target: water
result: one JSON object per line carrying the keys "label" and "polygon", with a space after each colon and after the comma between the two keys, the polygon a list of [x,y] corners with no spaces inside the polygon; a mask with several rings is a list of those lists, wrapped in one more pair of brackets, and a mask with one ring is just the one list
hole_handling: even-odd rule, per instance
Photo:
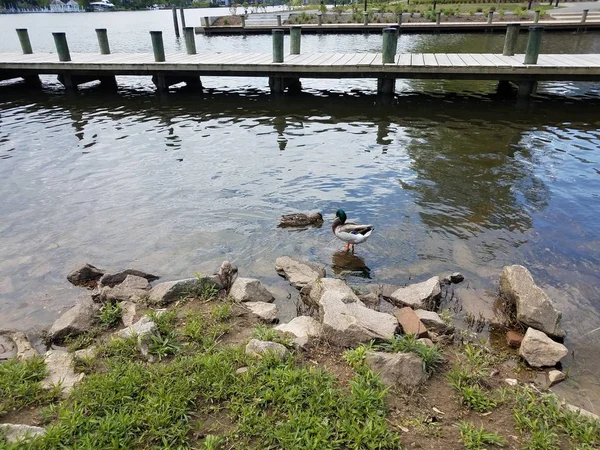
{"label": "water", "polygon": [[[168,279],[213,272],[225,258],[238,264],[243,276],[259,277],[275,291],[283,319],[293,315],[295,291],[274,274],[273,263],[278,255],[297,255],[327,265],[328,272],[347,278],[353,285],[372,281],[402,284],[457,270],[465,273],[469,287],[496,291],[498,275],[505,264],[525,264],[563,312],[572,378],[557,389],[571,401],[593,411],[600,403],[598,384],[600,330],[600,293],[600,241],[598,233],[600,185],[600,88],[592,83],[545,83],[532,103],[519,104],[495,97],[495,83],[405,79],[397,83],[398,96],[390,106],[377,102],[374,80],[303,80],[305,91],[298,97],[270,98],[266,78],[203,78],[206,94],[193,94],[181,88],[164,99],[155,97],[149,77],[119,77],[119,94],[106,94],[90,86],[74,97],[66,96],[54,77],[43,77],[44,91],[32,92],[3,82],[0,93],[0,326],[36,331],[48,325],[81,293],[64,280],[68,272],[86,261],[110,270],[131,267],[154,272]],[[39,14],[0,16],[0,52],[20,50],[14,27],[29,27],[34,51],[54,51],[50,31],[67,31],[72,52],[97,51],[94,27],[108,27],[112,51],[150,51],[149,30],[164,29],[166,51],[180,51],[183,44],[172,36],[170,10],[101,14]],[[333,237],[329,226],[297,232],[275,228],[279,215],[295,211],[322,211],[329,223],[340,206],[355,220],[375,224],[376,232],[353,256],[340,253],[343,245]],[[500,52],[503,43],[500,35],[402,35],[399,51],[432,52]],[[303,51],[378,51],[380,36],[335,36],[303,36]],[[598,34],[546,34],[543,52],[600,53]],[[220,51],[269,51],[270,37],[197,37],[198,48]],[[188,25],[198,25],[204,11],[187,11]]]}

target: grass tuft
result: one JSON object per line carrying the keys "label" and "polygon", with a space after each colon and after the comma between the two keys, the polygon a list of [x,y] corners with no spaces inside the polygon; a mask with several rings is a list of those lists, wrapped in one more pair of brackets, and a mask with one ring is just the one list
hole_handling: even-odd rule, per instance
{"label": "grass tuft", "polygon": [[101,328],[106,329],[110,329],[116,327],[119,323],[121,319],[122,315],[122,309],[119,303],[106,303],[100,310],[98,317],[100,324]]}
{"label": "grass tuft", "polygon": [[479,428],[468,422],[462,421],[458,425],[461,440],[467,450],[482,450],[488,448],[489,445],[494,445],[500,447],[502,447],[507,444],[506,440],[501,436],[496,433],[484,431],[483,426]]}
{"label": "grass tuft", "polygon": [[254,330],[253,335],[254,338],[259,340],[266,341],[276,342],[286,346],[292,346],[294,341],[290,338],[282,336],[278,331],[263,324],[259,324]]}
{"label": "grass tuft", "polygon": [[54,393],[43,389],[41,383],[46,374],[46,366],[43,357],[35,357],[25,360],[11,359],[0,364],[0,417],[10,411],[34,404],[41,404],[48,401],[53,398]]}
{"label": "grass tuft", "polygon": [[440,348],[436,345],[430,346],[418,341],[416,336],[412,334],[405,335],[396,335],[390,343],[383,343],[374,347],[390,352],[409,352],[418,355],[423,361],[425,370],[430,376],[443,363],[443,357]]}

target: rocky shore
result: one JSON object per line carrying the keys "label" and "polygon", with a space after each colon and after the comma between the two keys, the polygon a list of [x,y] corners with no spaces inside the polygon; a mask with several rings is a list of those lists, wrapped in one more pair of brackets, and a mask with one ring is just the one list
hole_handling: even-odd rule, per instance
{"label": "rocky shore", "polygon": [[[506,336],[506,348],[498,349],[481,342],[472,329],[462,329],[448,309],[441,309],[442,299],[465,279],[461,273],[431,277],[421,282],[403,286],[384,284],[349,286],[344,280],[328,277],[324,266],[284,255],[274,262],[274,270],[298,290],[298,316],[287,323],[279,323],[275,295],[260,280],[238,276],[238,269],[226,260],[215,275],[163,281],[158,276],[133,269],[112,273],[88,264],[68,274],[68,281],[83,289],[74,306],[57,318],[44,337],[47,350],[42,356],[22,331],[0,330],[0,370],[5,370],[5,380],[29,361],[38,362],[41,366],[32,398],[17,398],[18,384],[27,385],[28,381],[16,378],[12,383],[0,384],[0,394],[7,396],[0,404],[0,443],[35,448],[55,433],[62,416],[42,417],[43,407],[56,409],[82,396],[88,384],[112,371],[112,358],[125,358],[147,367],[174,365],[181,358],[239,347],[245,355],[232,369],[236,377],[278,365],[316,366],[331,372],[340,385],[371,377],[382,383],[388,422],[403,443],[420,448],[475,448],[465,444],[471,425],[463,420],[476,417],[475,425],[483,427],[483,418],[494,412],[504,418],[510,416],[510,402],[522,402],[530,395],[540,396],[541,404],[556,405],[559,416],[590,427],[590,448],[599,443],[600,426],[595,415],[542,393],[568,376],[560,367],[560,361],[569,353],[562,341],[567,335],[561,326],[561,314],[524,266],[505,266],[499,277],[498,307],[493,316],[466,306],[471,322],[490,322]],[[486,422],[500,436],[511,432],[509,448],[531,448],[524,443],[540,430],[520,424],[516,415],[504,429]],[[432,427],[459,427],[461,446],[449,437],[429,435]],[[228,432],[229,427],[212,427],[228,442],[237,442]],[[557,445],[576,439],[566,432],[556,437]],[[206,433],[191,438],[211,449],[206,442]]]}

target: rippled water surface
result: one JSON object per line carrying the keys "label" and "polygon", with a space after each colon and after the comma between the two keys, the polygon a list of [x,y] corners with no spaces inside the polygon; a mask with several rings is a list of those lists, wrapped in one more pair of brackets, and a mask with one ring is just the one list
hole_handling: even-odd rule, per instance
{"label": "rippled water surface", "polygon": [[[303,95],[271,99],[265,79],[206,78],[204,94],[179,89],[164,98],[155,97],[148,77],[119,78],[119,94],[106,94],[91,86],[75,96],[66,96],[54,77],[43,77],[44,91],[30,91],[6,82],[0,88],[0,326],[32,330],[47,326],[81,292],[66,283],[65,274],[85,261],[111,270],[132,267],[154,272],[168,279],[214,271],[224,258],[239,264],[243,275],[261,278],[274,289],[284,318],[294,314],[293,292],[273,271],[274,259],[281,255],[297,255],[327,265],[329,271],[358,284],[371,280],[401,284],[460,269],[466,276],[469,288],[496,290],[498,274],[505,264],[525,264],[563,312],[572,378],[562,389],[589,410],[600,404],[598,389],[600,326],[600,130],[600,88],[592,83],[542,83],[539,96],[527,103],[498,99],[492,82],[398,81],[398,95],[392,104],[381,104],[374,94],[375,80],[305,80]],[[113,51],[150,51],[149,29],[164,29],[167,51],[180,51],[182,44],[170,36],[170,11],[134,13],[0,16],[0,52],[19,50],[14,27],[29,27],[35,51],[53,51],[50,31],[67,30],[72,51],[97,51],[93,28],[107,26]],[[281,213],[321,210],[329,223],[340,206],[354,219],[375,224],[375,234],[351,256],[340,252],[343,246],[328,227],[290,232],[274,227]],[[503,44],[501,35],[413,35],[401,37],[400,51],[500,52]],[[377,51],[380,36],[305,36],[302,47],[307,51]],[[598,34],[547,34],[543,52],[600,53]],[[270,37],[197,37],[198,47],[222,51],[269,51]],[[188,13],[188,24],[199,24],[200,12]]]}

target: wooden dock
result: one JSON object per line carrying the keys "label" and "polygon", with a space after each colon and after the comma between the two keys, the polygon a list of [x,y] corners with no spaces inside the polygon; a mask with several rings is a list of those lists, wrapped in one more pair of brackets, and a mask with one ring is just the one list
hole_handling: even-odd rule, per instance
{"label": "wooden dock", "polygon": [[114,76],[141,75],[152,76],[158,90],[167,90],[170,85],[183,82],[201,87],[200,77],[207,76],[268,77],[272,92],[281,92],[285,89],[299,88],[299,80],[303,78],[367,78],[380,80],[415,79],[495,80],[518,84],[524,96],[531,94],[532,85],[538,81],[600,81],[600,54],[540,54],[536,64],[524,64],[524,55],[504,56],[500,54],[447,53],[408,53],[396,55],[393,63],[382,64],[382,53],[305,53],[298,55],[285,55],[283,63],[273,63],[273,55],[269,53],[229,53],[165,54],[165,62],[156,62],[153,54],[91,54],[71,53],[71,61],[61,63],[55,53],[41,53],[29,54],[5,53],[0,55],[0,80],[19,78],[39,80],[38,75],[56,74],[67,88],[75,90],[78,85],[95,79],[114,86]]}

